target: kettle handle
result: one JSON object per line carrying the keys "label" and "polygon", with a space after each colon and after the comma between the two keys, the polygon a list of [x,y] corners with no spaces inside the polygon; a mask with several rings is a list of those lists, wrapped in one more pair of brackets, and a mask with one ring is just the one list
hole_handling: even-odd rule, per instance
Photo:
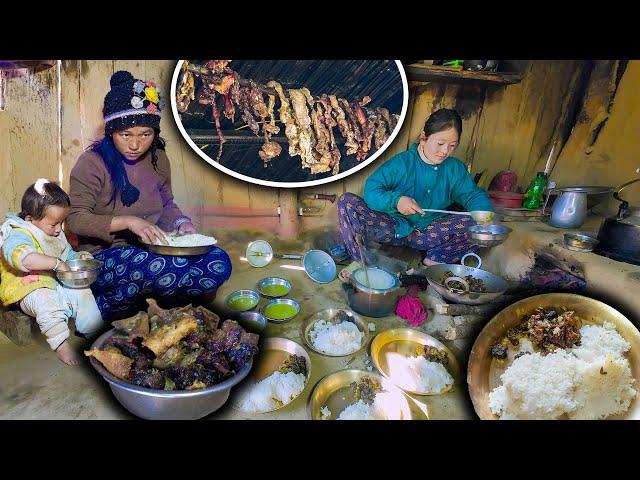
{"label": "kettle handle", "polygon": [[553,191],[561,191],[561,189],[556,188],[552,188],[547,190],[547,194],[545,200],[542,211],[542,215],[544,216],[545,215],[545,211],[550,195]]}
{"label": "kettle handle", "polygon": [[630,181],[625,183],[626,184],[621,185],[613,195],[615,199],[621,202],[625,202],[625,200],[619,197],[619,195],[623,189],[639,181],[640,181],[640,177]]}

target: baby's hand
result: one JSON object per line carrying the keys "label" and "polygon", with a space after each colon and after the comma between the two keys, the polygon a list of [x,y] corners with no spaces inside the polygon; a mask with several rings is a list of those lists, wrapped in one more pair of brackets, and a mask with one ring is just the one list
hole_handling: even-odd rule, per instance
{"label": "baby's hand", "polygon": [[64,262],[60,262],[55,270],[56,271],[66,272],[70,271],[70,269],[68,265]]}

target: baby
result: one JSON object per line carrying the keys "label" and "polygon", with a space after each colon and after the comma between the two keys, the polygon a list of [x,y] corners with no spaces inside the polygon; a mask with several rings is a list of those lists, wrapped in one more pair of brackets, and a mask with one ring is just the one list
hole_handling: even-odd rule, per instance
{"label": "baby", "polygon": [[22,212],[18,215],[7,213],[5,222],[0,228],[0,300],[5,307],[17,303],[23,312],[35,318],[47,341],[60,360],[69,365],[79,365],[82,357],[72,348],[67,340],[69,336],[68,318],[75,318],[76,330],[80,336],[91,336],[103,326],[102,318],[90,288],[77,289],[67,288],[58,282],[55,271],[69,271],[66,261],[81,258],[93,258],[88,252],[75,252],[67,241],[61,226],[69,212],[70,200],[66,192],[56,184],[40,178],[24,192],[21,204]]}

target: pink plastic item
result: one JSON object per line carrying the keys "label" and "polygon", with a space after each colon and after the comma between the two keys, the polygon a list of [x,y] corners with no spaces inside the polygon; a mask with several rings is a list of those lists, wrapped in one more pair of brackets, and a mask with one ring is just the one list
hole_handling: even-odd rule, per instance
{"label": "pink plastic item", "polygon": [[490,191],[515,192],[517,185],[517,174],[513,171],[501,171],[495,175],[490,184],[488,190]]}
{"label": "pink plastic item", "polygon": [[420,290],[418,285],[411,285],[406,294],[399,299],[396,308],[396,315],[404,319],[408,320],[409,326],[416,327],[424,323],[427,317],[427,312],[423,304],[417,296],[417,294]]}

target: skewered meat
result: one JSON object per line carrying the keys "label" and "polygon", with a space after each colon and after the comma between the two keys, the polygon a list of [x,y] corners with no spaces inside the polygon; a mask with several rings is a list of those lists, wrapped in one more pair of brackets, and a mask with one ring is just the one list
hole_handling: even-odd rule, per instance
{"label": "skewered meat", "polygon": [[212,111],[212,116],[213,116],[219,141],[219,145],[218,152],[216,157],[216,161],[219,161],[222,155],[223,145],[226,141],[224,137],[221,129],[220,118],[220,113],[217,107],[215,96],[211,103]]}
{"label": "skewered meat", "polygon": [[206,63],[207,68],[209,68],[213,73],[217,73],[218,74],[223,73],[227,71],[227,67],[231,60],[211,60]]}
{"label": "skewered meat", "polygon": [[288,89],[293,107],[295,119],[298,127],[300,148],[303,168],[311,165],[315,163],[313,152],[313,147],[315,143],[315,139],[311,125],[311,119],[307,107],[307,99],[305,93],[300,89]]}
{"label": "skewered meat", "polygon": [[345,114],[340,105],[340,103],[335,95],[329,95],[330,104],[332,108],[332,112],[335,117],[337,124],[342,135],[346,139],[345,146],[347,149],[346,155],[352,155],[357,151],[358,145],[355,139],[355,134],[347,119]]}
{"label": "skewered meat", "polygon": [[275,123],[275,118],[274,109],[276,100],[275,96],[270,94],[268,104],[268,109],[269,123],[264,125],[263,129],[265,133],[271,135],[279,133],[280,129]]}
{"label": "skewered meat", "polygon": [[281,104],[279,111],[281,121],[285,126],[285,135],[289,142],[289,156],[293,157],[301,154],[301,151],[299,143],[299,130],[294,117],[294,113],[292,109],[289,101],[282,87],[278,82],[270,81],[267,86],[275,89],[278,94]]}
{"label": "skewered meat", "polygon": [[338,125],[332,114],[332,108],[331,103],[327,95],[323,94],[321,98],[317,102],[319,114],[322,110],[324,123],[329,133],[329,146],[332,159],[331,164],[333,176],[339,172],[341,155],[340,151],[337,147],[334,134],[333,133],[333,128]]}
{"label": "skewered meat", "polygon": [[254,114],[263,122],[265,118],[269,116],[268,106],[265,104],[262,92],[253,81],[250,81],[248,89],[249,101]]}
{"label": "skewered meat", "polygon": [[[176,95],[176,104],[179,112],[182,113],[186,112],[191,101],[195,99],[195,78],[192,72],[186,70],[186,66],[182,76],[182,81]],[[185,64],[188,64],[186,60]]]}
{"label": "skewered meat", "polygon": [[365,124],[363,127],[364,136],[364,140],[359,150],[360,156],[357,155],[358,160],[361,161],[366,158],[368,153],[371,148],[373,137],[375,133],[375,127],[377,120],[375,114],[367,115],[367,119]]}
{"label": "skewered meat", "polygon": [[389,131],[392,132],[393,132],[399,120],[400,116],[397,114],[392,114],[390,117],[390,121],[388,122],[389,126]]}
{"label": "skewered meat", "polygon": [[375,109],[376,117],[377,122],[375,128],[375,137],[374,143],[376,150],[382,147],[389,137],[389,133],[387,133],[387,129],[389,124],[389,113],[387,109],[381,108],[379,107]]}
{"label": "skewered meat", "polygon": [[259,125],[253,116],[252,112],[251,95],[251,86],[240,87],[239,101],[239,105],[242,111],[242,118],[244,121],[255,135],[259,135]]}
{"label": "skewered meat", "polygon": [[322,110],[322,106],[319,103],[317,112],[311,109],[311,117],[316,139],[316,143],[314,149],[314,153],[315,163],[312,165],[303,165],[303,168],[310,168],[312,173],[322,173],[330,170],[333,162],[333,158],[330,152],[330,133],[324,124],[323,120],[324,114]]}
{"label": "skewered meat", "polygon": [[347,120],[354,134],[356,142],[361,143],[364,139],[363,135],[362,130],[356,114],[351,106],[347,100],[343,99],[339,99],[339,102],[342,108],[346,115]]}
{"label": "skewered meat", "polygon": [[265,167],[267,162],[276,157],[280,155],[282,148],[278,143],[273,141],[267,140],[263,145],[259,153],[260,158],[265,162]]}
{"label": "skewered meat", "polygon": [[279,132],[279,127],[275,125],[275,121],[274,108],[276,99],[274,95],[269,95],[268,114],[270,121],[263,124],[263,130],[265,138],[265,142],[259,152],[259,156],[263,161],[266,168],[268,161],[280,155],[282,148],[277,142],[271,141],[271,135]]}

